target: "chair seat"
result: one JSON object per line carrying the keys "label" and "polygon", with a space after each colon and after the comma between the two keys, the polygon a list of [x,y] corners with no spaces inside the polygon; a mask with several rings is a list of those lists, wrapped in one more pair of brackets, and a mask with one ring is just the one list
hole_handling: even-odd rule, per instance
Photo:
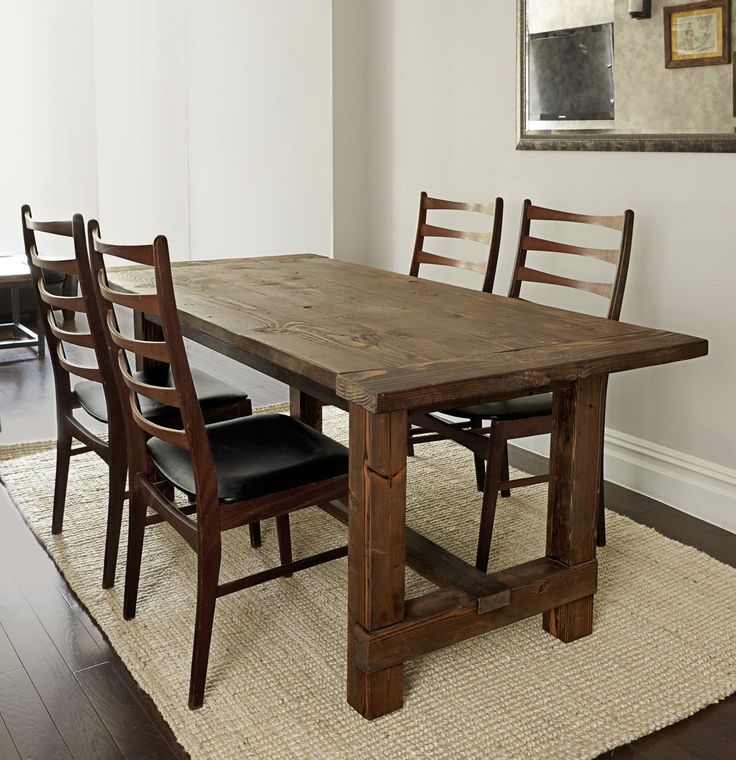
{"label": "chair seat", "polygon": [[[192,369],[192,376],[196,393],[203,411],[246,400],[248,397],[246,393],[215,378],[200,370]],[[102,422],[107,422],[107,410],[103,386],[97,382],[81,381],[74,386],[74,392],[82,408],[93,417]],[[144,416],[154,423],[179,414],[178,410],[164,405],[140,395],[141,410]],[[163,382],[158,374],[149,370],[135,373],[135,377],[141,381],[173,387],[173,379],[169,369]]]}
{"label": "chair seat", "polygon": [[[296,419],[284,414],[260,414],[212,424],[206,426],[217,477],[219,499],[225,502],[238,502],[263,496],[346,474],[348,470],[348,452],[347,448]],[[196,490],[189,451],[173,446],[160,439],[153,438],[148,441],[147,446],[158,469],[178,489],[193,496]]]}
{"label": "chair seat", "polygon": [[443,414],[469,419],[498,420],[522,419],[552,415],[553,394],[549,393],[530,396],[447,410],[443,410]]}

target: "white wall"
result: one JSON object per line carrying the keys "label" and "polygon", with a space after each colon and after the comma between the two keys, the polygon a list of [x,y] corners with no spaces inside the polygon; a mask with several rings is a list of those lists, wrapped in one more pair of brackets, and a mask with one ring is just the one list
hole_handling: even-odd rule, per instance
{"label": "white wall", "polygon": [[69,217],[80,209],[97,210],[95,103],[94,92],[91,0],[60,3],[56,0],[6,0],[0,4],[0,92],[2,96],[2,119],[0,124],[0,250],[23,252],[19,208],[28,202],[37,218]]}
{"label": "white wall", "polygon": [[332,17],[333,36],[332,45],[333,62],[333,240],[334,254],[344,261],[360,262],[368,257],[367,240],[368,210],[369,198],[365,178],[368,170],[366,145],[368,141],[367,117],[370,111],[368,96],[368,36],[366,26],[370,17],[368,5],[364,0],[337,0],[333,2]]}
{"label": "white wall", "polygon": [[629,206],[637,212],[630,276],[622,316],[624,321],[703,336],[711,341],[711,355],[706,359],[618,375],[611,381],[607,423],[613,432],[607,460],[608,476],[736,531],[736,405],[733,401],[733,379],[736,375],[736,344],[734,340],[736,262],[733,221],[736,217],[735,154],[593,153],[515,151],[516,55],[516,3],[510,2],[423,0],[371,0],[368,24],[369,100],[366,188],[371,201],[367,237],[367,263],[400,271],[407,270],[413,239],[419,191],[471,200],[504,196],[507,210],[496,291],[505,293],[512,268],[521,202],[527,195],[538,203],[587,212],[618,213]]}
{"label": "white wall", "polygon": [[95,75],[99,181],[99,219],[103,236],[109,240],[124,243],[148,243],[158,234],[167,234],[172,259],[189,259],[189,205],[187,151],[186,18],[179,0],[127,0],[123,3],[113,0],[95,0],[94,6]]}
{"label": "white wall", "polygon": [[9,0],[0,5],[0,89],[3,99],[2,187],[0,191],[0,248],[20,248],[19,207],[29,201],[38,216],[64,217],[77,211],[100,219],[104,237],[123,242],[145,242],[162,232],[169,237],[172,257],[179,259],[262,255],[305,251],[330,254],[332,249],[332,40],[330,0],[155,0],[68,0]]}
{"label": "white wall", "polygon": [[306,252],[330,254],[332,245],[332,159],[331,0],[190,0],[188,26],[188,103],[191,258],[208,258]]}

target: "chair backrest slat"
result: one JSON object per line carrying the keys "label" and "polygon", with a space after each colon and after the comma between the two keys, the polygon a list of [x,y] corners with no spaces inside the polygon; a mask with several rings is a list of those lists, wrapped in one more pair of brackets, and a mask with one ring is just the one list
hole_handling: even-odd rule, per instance
{"label": "chair backrest slat", "polygon": [[93,337],[90,332],[73,331],[64,329],[58,325],[53,311],[49,310],[47,314],[47,320],[50,331],[58,341],[79,347],[94,349],[95,345]]}
{"label": "chair backrest slat", "polygon": [[37,282],[39,294],[41,298],[45,303],[54,308],[73,311],[77,313],[86,313],[86,305],[82,296],[71,296],[57,295],[52,293],[47,290],[42,279]]}
{"label": "chair backrest slat", "polygon": [[567,212],[536,206],[531,206],[529,210],[529,219],[552,221],[563,221],[602,226],[619,231],[623,231],[625,222],[625,215],[611,216],[589,215]]}
{"label": "chair backrest slat", "polygon": [[447,257],[421,251],[417,258],[419,262],[422,263],[460,268],[476,272],[481,274],[485,274],[486,268],[485,264],[478,262],[471,262]]}
{"label": "chair backrest slat", "polygon": [[[520,298],[522,285],[525,282],[577,289],[603,297],[608,301],[607,318],[619,320],[628,269],[633,235],[634,211],[628,210],[619,216],[606,216],[572,213],[533,205],[529,199],[524,201],[518,249],[509,295],[514,298]],[[574,245],[531,235],[531,221],[541,221],[571,223],[604,227],[619,232],[617,248],[600,248]],[[602,282],[592,282],[582,278],[569,277],[541,270],[538,263],[533,268],[527,265],[528,252],[556,253],[595,259],[613,266],[611,280]]]}
{"label": "chair backrest slat", "polygon": [[[420,264],[430,264],[455,267],[479,273],[485,275],[482,289],[488,293],[492,290],[496,271],[503,219],[503,199],[497,198],[495,202],[485,203],[466,203],[429,197],[426,192],[422,192],[420,198],[419,217],[409,276],[419,277]],[[428,211],[459,211],[485,215],[493,218],[490,231],[474,232],[457,229],[427,222]],[[434,238],[458,240],[481,244],[489,248],[486,261],[482,262],[461,259],[454,256],[425,251],[426,240]]]}
{"label": "chair backrest slat", "polygon": [[98,367],[82,365],[71,361],[64,355],[61,343],[56,348],[56,354],[58,362],[65,372],[69,373],[81,378],[99,383],[102,383],[102,375]]}
{"label": "chair backrest slat", "polygon": [[153,266],[153,254],[151,245],[124,245],[110,244],[100,240],[96,240],[97,252],[103,255],[112,255],[140,265]]}
{"label": "chair backrest slat", "polygon": [[422,234],[425,238],[429,237],[448,238],[467,240],[480,243],[486,246],[490,245],[491,239],[491,232],[474,232],[457,230],[428,224],[422,224]]}
{"label": "chair backrest slat", "polygon": [[67,237],[73,237],[73,222],[65,220],[61,221],[54,221],[46,222],[33,219],[29,213],[26,224],[28,229],[39,232]]}
{"label": "chair backrest slat", "polygon": [[158,438],[179,448],[189,450],[189,443],[185,432],[174,428],[170,428],[159,425],[150,421],[143,416],[135,403],[133,403],[135,394],[131,392],[131,399],[130,412],[136,425],[144,432],[153,437]]}
{"label": "chair backrest slat", "polygon": [[517,278],[521,281],[555,285],[582,290],[610,299],[613,292],[613,284],[611,283],[585,281],[565,277],[527,267],[521,267],[517,273]]}
{"label": "chair backrest slat", "polygon": [[620,254],[619,249],[606,249],[586,247],[567,244],[535,237],[526,237],[523,242],[524,248],[529,252],[535,251],[542,252],[553,252],[569,254],[592,258],[616,265]]}
{"label": "chair backrest slat", "polygon": [[107,327],[115,343],[118,347],[135,354],[140,357],[161,363],[169,363],[169,353],[165,342],[146,340],[139,340],[134,338],[130,338],[120,333],[114,319],[114,315],[112,311],[108,311],[106,317]]}
{"label": "chair backrest slat", "polygon": [[452,210],[473,212],[485,214],[490,216],[494,215],[496,205],[494,202],[482,203],[469,203],[445,200],[436,198],[426,197],[425,206],[427,210]]}
{"label": "chair backrest slat", "polygon": [[165,405],[179,407],[180,403],[178,393],[176,389],[168,386],[156,385],[144,382],[135,378],[130,372],[127,366],[127,362],[122,362],[120,366],[123,379],[129,390]]}
{"label": "chair backrest slat", "polygon": [[[104,299],[117,305],[122,306],[137,312],[151,314],[160,316],[159,299],[155,294],[134,294],[126,293],[112,289],[107,284],[106,277],[101,271],[97,277],[97,281],[100,294]],[[119,258],[121,254],[117,254]]]}
{"label": "chair backrest slat", "polygon": [[[75,259],[62,259],[42,257],[38,255],[34,246],[30,252],[31,261],[36,267],[42,270],[52,271],[60,274],[78,276],[78,266]],[[52,234],[62,235],[62,233],[54,233]]]}

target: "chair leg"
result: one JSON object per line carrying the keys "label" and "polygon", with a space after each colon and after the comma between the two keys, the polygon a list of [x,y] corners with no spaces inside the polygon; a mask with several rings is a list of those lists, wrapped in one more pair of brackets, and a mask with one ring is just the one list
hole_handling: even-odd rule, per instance
{"label": "chair leg", "polygon": [[415,454],[415,449],[414,444],[412,438],[412,424],[409,422],[407,425],[407,456],[412,458]]}
{"label": "chair leg", "polygon": [[189,709],[197,709],[203,705],[206,680],[219,578],[221,550],[219,545],[209,550],[207,555],[199,555],[198,568],[198,580],[197,601],[189,698]]}
{"label": "chair leg", "polygon": [[477,490],[482,492],[485,486],[486,470],[486,461],[479,454],[474,454],[474,460]]}
{"label": "chair leg", "polygon": [[[503,480],[509,481],[510,477],[509,468],[508,444],[504,447],[503,462],[503,468],[502,472]],[[511,489],[505,489],[500,491],[501,496],[507,498],[511,496]]]}
{"label": "chair leg", "polygon": [[[486,462],[483,457],[477,454],[474,454],[474,463],[475,469],[477,490],[482,492],[484,488],[486,473]],[[483,428],[483,420],[471,420],[471,430],[478,430]]]}
{"label": "chair leg", "polygon": [[597,525],[596,542],[598,547],[602,547],[606,545],[605,509],[604,474],[605,434],[605,425],[601,425],[601,433],[600,442],[601,452],[600,454],[601,458],[599,488],[597,496],[598,500],[597,507]]}
{"label": "chair leg", "polygon": [[45,358],[45,350],[44,323],[44,319],[42,310],[37,308],[37,317],[36,328],[38,340],[38,344],[37,348],[39,358]]}
{"label": "chair leg", "polygon": [[483,500],[476,558],[476,568],[483,571],[487,571],[500,482],[502,477],[503,467],[503,456],[507,443],[503,429],[492,422],[488,449],[488,453]]}
{"label": "chair leg", "polygon": [[601,472],[600,484],[598,494],[597,515],[597,546],[602,547],[606,545],[605,505],[604,496],[604,482],[603,473]]}
{"label": "chair leg", "polygon": [[72,444],[72,437],[67,431],[63,431],[58,434],[55,482],[52,521],[52,534],[58,534],[62,532],[70,461]]}
{"label": "chair leg", "polygon": [[259,522],[251,523],[249,525],[250,544],[252,548],[258,548],[262,546],[261,527],[260,521]]}
{"label": "chair leg", "polygon": [[[282,565],[292,562],[292,551],[290,525],[290,521],[288,513],[276,518],[278,540],[280,559]],[[286,577],[291,577],[287,575]]]}
{"label": "chair leg", "polygon": [[127,462],[124,456],[121,456],[123,449],[119,447],[111,448],[109,467],[108,508],[105,552],[104,559],[102,588],[110,588],[114,586],[118,554],[121,525],[125,495],[125,490],[127,474]]}
{"label": "chair leg", "polygon": [[136,613],[137,598],[141,565],[143,545],[146,523],[146,503],[139,486],[132,482],[130,486],[129,511],[129,524],[125,582],[123,610],[123,615],[126,620],[132,619]]}

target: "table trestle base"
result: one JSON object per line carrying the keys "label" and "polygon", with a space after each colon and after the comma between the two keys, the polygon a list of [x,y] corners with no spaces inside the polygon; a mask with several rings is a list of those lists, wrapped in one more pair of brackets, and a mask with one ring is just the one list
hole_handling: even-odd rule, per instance
{"label": "table trestle base", "polygon": [[353,633],[356,665],[365,673],[378,672],[390,667],[560,606],[594,596],[597,586],[597,560],[568,568],[546,557],[487,576],[497,582],[507,584],[511,593],[508,605],[483,613],[479,609],[479,600],[451,585],[405,603],[405,621],[370,632],[356,624]]}
{"label": "table trestle base", "polygon": [[[483,573],[407,526],[405,542],[407,566],[439,586],[437,590],[405,602],[404,621],[369,632],[357,624],[352,632],[357,666],[367,674],[381,671],[414,658],[518,621],[593,596],[597,587],[597,559],[570,567],[545,557],[491,574]],[[348,521],[348,509],[341,501],[333,501],[320,507],[345,525]]]}

